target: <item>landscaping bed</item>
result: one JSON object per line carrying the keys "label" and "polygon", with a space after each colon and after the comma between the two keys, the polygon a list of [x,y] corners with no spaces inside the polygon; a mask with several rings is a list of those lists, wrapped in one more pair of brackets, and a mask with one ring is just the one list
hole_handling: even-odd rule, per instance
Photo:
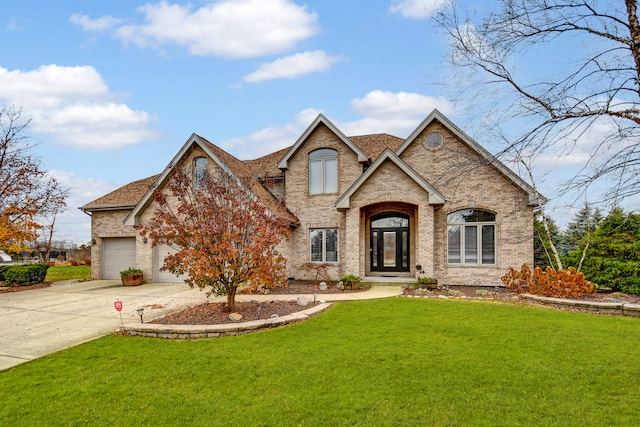
{"label": "landscaping bed", "polygon": [[[229,316],[232,312],[228,310],[226,303],[206,303],[200,305],[167,315],[147,323],[159,324],[182,325],[209,325],[229,323],[238,323],[238,321],[231,320]],[[313,306],[313,302],[306,306],[299,306],[296,301],[275,300],[271,301],[261,302],[260,316],[258,319],[258,303],[254,302],[236,302],[233,312],[242,315],[242,317],[239,322],[245,322],[262,319],[267,319],[275,315],[280,317],[304,310]]]}
{"label": "landscaping bed", "polygon": [[[178,325],[209,325],[231,323],[239,323],[268,318],[276,316],[280,317],[301,311],[314,305],[311,300],[308,306],[299,306],[294,297],[290,299],[277,299],[261,302],[260,317],[258,317],[258,302],[236,302],[234,313],[239,313],[242,317],[238,322],[230,319],[230,312],[225,303],[207,303],[165,316],[148,323]],[[403,297],[426,298],[490,299],[501,301],[543,305],[559,309],[580,312],[594,312],[582,307],[552,305],[544,302],[520,298],[518,293],[503,287],[452,286],[448,288],[444,287],[430,291],[411,288],[405,288]],[[317,289],[318,295],[329,293],[338,293],[345,292],[331,285],[324,291],[319,290],[318,285],[310,282],[299,281],[286,287],[273,289],[275,299],[277,295],[295,295],[310,294]],[[640,296],[617,293],[602,293],[593,295],[586,295],[580,300],[599,302],[614,302],[624,301],[634,304],[640,304]]]}
{"label": "landscaping bed", "polygon": [[[286,286],[269,289],[267,294],[280,295],[295,295],[306,294],[306,295],[313,294],[314,289],[319,294],[332,294],[348,292],[361,292],[369,290],[371,287],[358,287],[352,290],[350,289],[345,290],[339,287],[337,281],[329,281],[319,282],[308,280],[290,280]],[[262,292],[237,292],[244,294],[263,294]],[[326,290],[320,290],[320,283],[326,283]]]}
{"label": "landscaping bed", "polygon": [[10,286],[5,286],[0,283],[0,294],[3,293],[15,292],[45,288],[50,287],[52,282],[42,282],[35,284],[30,285]]}

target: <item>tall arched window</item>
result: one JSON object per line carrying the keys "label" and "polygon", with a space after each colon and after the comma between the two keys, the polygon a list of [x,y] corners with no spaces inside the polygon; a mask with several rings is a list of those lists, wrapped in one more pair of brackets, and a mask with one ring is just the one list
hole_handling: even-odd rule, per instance
{"label": "tall arched window", "polygon": [[448,230],[448,264],[469,265],[496,265],[496,215],[491,212],[475,209],[467,209],[454,212],[447,216]]}
{"label": "tall arched window", "polygon": [[194,174],[193,178],[194,188],[197,189],[201,188],[203,185],[203,179],[205,178],[207,169],[207,159],[204,157],[196,157],[193,161],[193,174]]}
{"label": "tall arched window", "polygon": [[335,149],[317,149],[309,154],[309,194],[337,193],[338,189],[337,168],[337,160],[338,154]]}

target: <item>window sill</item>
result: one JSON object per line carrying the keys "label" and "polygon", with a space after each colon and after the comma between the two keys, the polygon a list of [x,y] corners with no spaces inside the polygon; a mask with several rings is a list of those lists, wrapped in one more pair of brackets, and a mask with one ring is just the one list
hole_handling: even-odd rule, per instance
{"label": "window sill", "polygon": [[452,268],[496,268],[499,266],[496,264],[455,264],[447,263],[447,267]]}

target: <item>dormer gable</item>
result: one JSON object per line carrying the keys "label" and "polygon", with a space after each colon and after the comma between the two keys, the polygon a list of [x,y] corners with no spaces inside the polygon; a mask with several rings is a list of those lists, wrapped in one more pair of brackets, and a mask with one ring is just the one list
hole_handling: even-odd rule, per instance
{"label": "dormer gable", "polygon": [[442,204],[446,202],[445,197],[439,192],[421,176],[397,156],[394,152],[387,148],[374,162],[335,203],[336,209],[346,209],[350,208],[350,198],[376,171],[386,160],[391,161],[393,163],[429,194],[429,205]]}
{"label": "dormer gable", "polygon": [[314,121],[310,124],[302,135],[298,139],[295,143],[287,152],[282,159],[278,162],[277,167],[281,169],[288,169],[288,161],[304,144],[316,129],[322,125],[326,126],[336,137],[356,154],[359,162],[364,163],[368,162],[369,158],[365,152],[363,151],[347,137],[330,121],[322,114],[319,114]]}

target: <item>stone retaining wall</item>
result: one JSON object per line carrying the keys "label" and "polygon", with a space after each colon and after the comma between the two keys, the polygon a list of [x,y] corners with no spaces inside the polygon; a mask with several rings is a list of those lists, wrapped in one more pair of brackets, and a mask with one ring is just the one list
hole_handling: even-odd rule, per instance
{"label": "stone retaining wall", "polygon": [[128,324],[119,330],[125,332],[131,335],[149,337],[181,339],[213,338],[227,336],[236,336],[254,332],[261,329],[265,329],[303,321],[314,315],[319,313],[331,306],[331,303],[321,303],[311,308],[284,316],[245,322],[209,325],[175,325],[143,323],[139,324]]}
{"label": "stone retaining wall", "polygon": [[621,315],[625,316],[640,317],[640,304],[632,304],[624,301],[616,302],[598,302],[578,300],[546,297],[529,294],[521,294],[520,297],[549,304],[565,306],[572,306],[577,308],[584,309],[600,313]]}

